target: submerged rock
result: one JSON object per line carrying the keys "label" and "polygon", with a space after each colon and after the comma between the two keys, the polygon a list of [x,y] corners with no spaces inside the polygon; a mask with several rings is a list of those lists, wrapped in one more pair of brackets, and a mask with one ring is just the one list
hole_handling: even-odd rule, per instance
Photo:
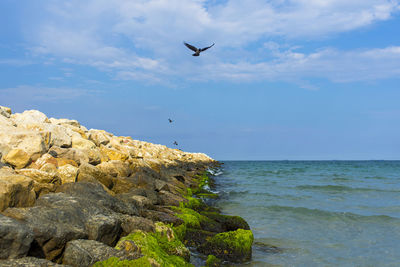
{"label": "submerged rock", "polygon": [[219,258],[230,261],[235,262],[243,262],[247,261],[251,259],[252,251],[253,235],[250,230],[237,229],[239,230],[228,232],[224,232],[216,235],[209,240],[198,248],[199,251],[207,255],[212,254]]}

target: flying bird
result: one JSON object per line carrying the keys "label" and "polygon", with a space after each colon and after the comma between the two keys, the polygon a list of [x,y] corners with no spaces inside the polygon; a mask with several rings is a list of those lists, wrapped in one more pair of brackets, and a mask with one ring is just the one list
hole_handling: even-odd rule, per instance
{"label": "flying bird", "polygon": [[170,118],[168,119],[169,123],[172,123],[174,121],[170,119]]}
{"label": "flying bird", "polygon": [[210,46],[203,48],[196,48],[196,47],[189,44],[185,42],[184,41],[184,45],[190,49],[196,53],[192,54],[192,56],[199,56],[201,52],[202,52],[212,47],[216,43],[214,43]]}
{"label": "flying bird", "polygon": [[178,144],[175,140],[173,144],[177,146]]}

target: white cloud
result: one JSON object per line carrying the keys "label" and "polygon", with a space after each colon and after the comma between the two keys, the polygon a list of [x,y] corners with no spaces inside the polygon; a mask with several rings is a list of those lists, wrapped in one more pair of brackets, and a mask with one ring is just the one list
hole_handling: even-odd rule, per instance
{"label": "white cloud", "polygon": [[70,100],[99,93],[99,91],[76,88],[63,88],[57,87],[53,88],[49,87],[37,86],[22,85],[17,87],[0,89],[0,97],[3,101],[13,103],[11,102],[16,101],[19,99],[27,99],[31,101],[51,102],[56,101]]}
{"label": "white cloud", "polygon": [[[343,81],[388,78],[398,74],[399,65],[393,58],[398,58],[397,47],[391,47],[361,51],[344,51],[328,48],[307,53],[296,52],[296,47],[285,47],[269,41],[262,48],[257,44],[275,38],[283,38],[292,42],[305,38],[310,39],[324,37],[364,27],[378,21],[390,19],[400,8],[400,0],[266,0],[230,0],[221,2],[198,0],[187,1],[175,0],[151,0],[123,1],[90,0],[86,1],[72,0],[67,2],[55,0],[46,3],[44,17],[39,25],[34,25],[32,31],[35,37],[33,50],[40,55],[51,56],[68,63],[89,65],[104,71],[113,72],[118,79],[150,80],[154,82],[161,82],[179,77],[188,77],[185,79],[220,79],[233,80],[272,79],[296,80],[303,76],[323,77],[336,81]],[[196,59],[195,63],[188,50],[181,44],[184,40],[203,47],[215,41],[217,46],[207,51],[206,55]],[[245,47],[254,43],[262,53],[252,54]]]}
{"label": "white cloud", "polygon": [[[399,77],[400,73],[400,47],[389,47],[382,49],[375,49],[351,51],[343,51],[332,49],[325,49],[314,53],[306,54],[295,52],[290,49],[281,52],[277,50],[274,51],[275,59],[267,62],[251,63],[244,61],[236,63],[226,63],[220,62],[216,67],[208,64],[207,68],[210,70],[207,75],[211,74],[213,79],[254,80],[275,80],[298,81],[309,78],[326,78],[336,82],[364,81],[394,77]],[[302,87],[308,87],[313,88],[313,86],[305,83]],[[210,71],[214,68],[214,72]]]}

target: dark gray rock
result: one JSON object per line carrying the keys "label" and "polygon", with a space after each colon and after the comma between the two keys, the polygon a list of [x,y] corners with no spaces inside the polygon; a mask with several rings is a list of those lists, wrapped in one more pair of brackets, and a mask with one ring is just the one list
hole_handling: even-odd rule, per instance
{"label": "dark gray rock", "polygon": [[[86,217],[77,199],[61,193],[56,194],[48,194],[38,199],[35,207],[27,208],[10,208],[2,212],[6,215],[15,218],[24,220],[34,232],[34,241],[31,246],[29,254],[36,257],[45,258],[49,260],[56,260],[61,254],[67,241],[77,239],[84,238],[88,238],[85,227],[85,223]],[[53,201],[52,205],[46,206],[39,206],[47,201],[42,200],[46,199],[49,203]]]}
{"label": "dark gray rock", "polygon": [[127,259],[130,260],[138,258],[141,256],[140,253],[133,255],[131,252],[129,255],[123,250],[118,250],[104,244],[100,242],[92,240],[75,240],[67,243],[64,254],[63,260],[63,264],[67,264],[76,267],[84,267],[89,266],[93,264],[98,261],[102,261],[107,259],[111,257],[117,257],[123,260]]}
{"label": "dark gray rock", "polygon": [[98,214],[93,216],[88,219],[85,225],[88,233],[88,238],[92,240],[96,240],[113,247],[117,242],[121,234],[122,230],[121,226],[121,222],[117,216],[112,215],[114,216]]}
{"label": "dark gray rock", "polygon": [[59,259],[67,242],[71,240],[80,239],[92,239],[103,242],[109,245],[114,245],[119,238],[122,231],[119,215],[116,211],[134,215],[136,210],[134,207],[130,207],[119,200],[107,194],[104,190],[101,185],[85,183],[70,183],[59,187],[64,193],[47,194],[41,197],[37,200],[34,207],[30,208],[10,208],[5,211],[5,215],[18,219],[24,220],[34,232],[34,241],[30,251],[30,255],[40,257],[55,261]]}
{"label": "dark gray rock", "polygon": [[32,257],[24,257],[24,258],[5,260],[0,260],[0,267],[66,267],[69,265],[61,265],[44,259]]}
{"label": "dark gray rock", "polygon": [[183,223],[183,220],[172,215],[168,213],[154,210],[143,210],[141,216],[142,216],[153,221],[159,221],[163,222],[167,224],[172,224],[175,226],[179,225]]}
{"label": "dark gray rock", "polygon": [[119,217],[122,223],[121,225],[123,230],[122,236],[126,236],[127,235],[135,230],[141,230],[145,232],[154,232],[155,228],[154,222],[148,219],[142,217],[125,215],[121,214]]}
{"label": "dark gray rock", "polygon": [[77,183],[70,183],[64,184],[57,189],[57,192],[62,192],[67,194],[87,201],[96,205],[100,205],[115,212],[124,214],[133,215],[138,215],[138,209],[133,205],[128,205],[124,202],[112,196],[106,192],[100,184],[97,184],[85,182],[79,182]]}
{"label": "dark gray rock", "polygon": [[33,232],[24,224],[14,219],[0,214],[0,259],[7,259],[20,258],[26,256],[33,240]]}

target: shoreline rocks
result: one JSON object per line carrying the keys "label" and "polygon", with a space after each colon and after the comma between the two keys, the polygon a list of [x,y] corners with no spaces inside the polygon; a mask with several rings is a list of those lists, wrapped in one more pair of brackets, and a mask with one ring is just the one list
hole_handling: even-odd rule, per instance
{"label": "shoreline rocks", "polygon": [[60,266],[64,264],[72,266],[147,266],[190,266],[190,253],[186,246],[197,247],[199,252],[203,252],[209,266],[218,266],[222,261],[242,262],[251,259],[252,234],[247,223],[241,217],[223,215],[216,209],[205,204],[204,199],[213,199],[219,196],[207,190],[212,184],[212,176],[205,171],[210,168],[218,167],[220,163],[201,153],[190,153],[122,136],[115,136],[102,130],[87,129],[74,120],[48,118],[44,113],[34,110],[13,114],[10,108],[0,107],[0,266]]}

